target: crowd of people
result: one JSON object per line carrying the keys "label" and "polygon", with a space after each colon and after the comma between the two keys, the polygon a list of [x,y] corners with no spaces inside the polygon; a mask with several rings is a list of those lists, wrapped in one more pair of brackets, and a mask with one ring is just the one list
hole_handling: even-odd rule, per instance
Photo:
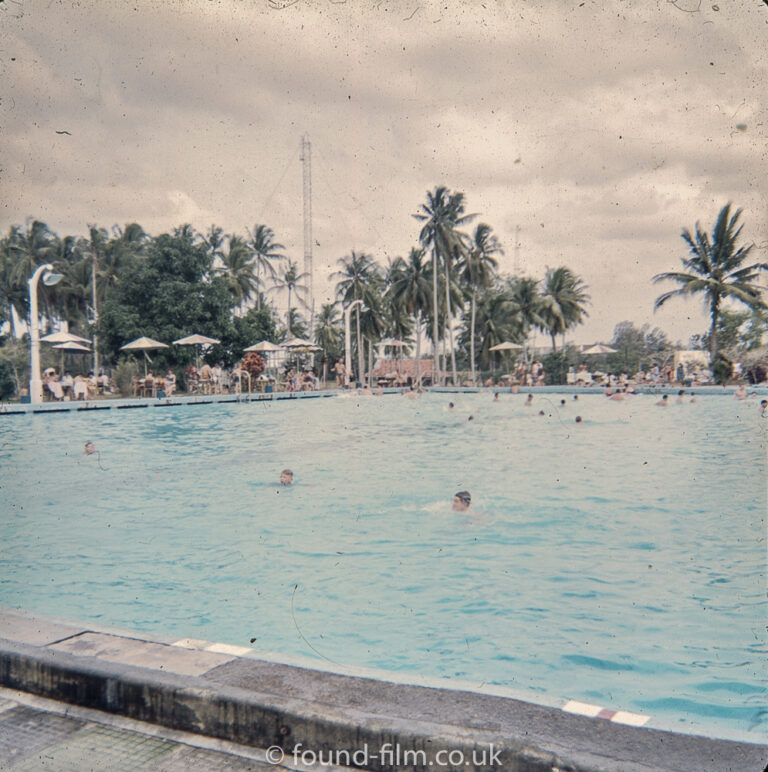
{"label": "crowd of people", "polygon": [[96,395],[113,393],[114,386],[109,376],[102,371],[96,376],[93,371],[89,371],[87,376],[79,373],[74,376],[67,370],[60,374],[53,367],[49,367],[42,374],[43,391],[44,397],[56,401],[72,401],[93,399]]}

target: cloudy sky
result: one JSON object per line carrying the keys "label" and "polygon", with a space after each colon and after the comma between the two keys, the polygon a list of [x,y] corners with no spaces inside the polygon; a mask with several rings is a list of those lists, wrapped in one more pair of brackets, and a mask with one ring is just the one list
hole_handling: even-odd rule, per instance
{"label": "cloudy sky", "polygon": [[765,97],[768,6],[759,0],[563,0],[520,2],[284,0],[3,0],[0,14],[0,229],[35,216],[59,234],[85,234],[90,222],[106,227],[136,221],[154,235],[186,222],[203,232],[213,223],[241,235],[258,223],[268,223],[293,259],[303,260],[301,138],[307,132],[312,142],[316,304],[331,298],[336,261],[353,249],[367,251],[381,261],[407,253],[417,242],[419,225],[412,215],[436,184],[464,192],[468,210],[493,227],[505,249],[500,268],[542,277],[547,266],[567,265],[583,277],[593,298],[589,321],[573,335],[575,342],[610,340],[615,323],[626,319],[661,327],[676,341],[707,328],[699,301],[675,302],[654,315],[652,301],[663,290],[649,281],[656,272],[677,269],[686,251],[679,232],[699,221],[709,230],[726,201],[743,208],[744,241],[757,243],[759,258],[768,260],[768,117]]}

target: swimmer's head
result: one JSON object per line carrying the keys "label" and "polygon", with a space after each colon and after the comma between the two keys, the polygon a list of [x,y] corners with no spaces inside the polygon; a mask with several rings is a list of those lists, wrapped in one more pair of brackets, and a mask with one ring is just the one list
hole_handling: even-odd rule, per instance
{"label": "swimmer's head", "polygon": [[578,414],[575,418],[575,423],[582,423],[583,420],[581,416],[579,415]]}
{"label": "swimmer's head", "polygon": [[293,473],[291,469],[285,469],[281,471],[280,478],[280,485],[291,485],[293,482]]}
{"label": "swimmer's head", "polygon": [[454,407],[454,403],[453,402],[449,402],[448,405],[449,408],[453,408]]}
{"label": "swimmer's head", "polygon": [[454,494],[452,506],[453,511],[465,511],[469,509],[471,502],[471,494],[467,491],[460,491]]}
{"label": "swimmer's head", "polygon": [[88,455],[95,453],[95,446],[93,442],[88,440],[85,444],[84,449],[85,454]]}

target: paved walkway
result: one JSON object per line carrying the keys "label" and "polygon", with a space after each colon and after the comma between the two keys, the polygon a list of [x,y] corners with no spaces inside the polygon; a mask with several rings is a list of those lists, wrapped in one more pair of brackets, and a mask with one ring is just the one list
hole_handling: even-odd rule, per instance
{"label": "paved walkway", "polygon": [[264,751],[160,727],[93,710],[82,708],[0,688],[0,770],[12,770],[16,772],[87,772],[105,770],[127,772],[142,770],[157,772],[224,772],[283,772],[285,767],[276,767],[266,762]]}

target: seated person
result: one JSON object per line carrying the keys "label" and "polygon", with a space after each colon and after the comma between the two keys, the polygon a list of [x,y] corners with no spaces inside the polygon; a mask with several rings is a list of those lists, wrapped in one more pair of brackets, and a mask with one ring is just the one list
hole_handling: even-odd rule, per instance
{"label": "seated person", "polygon": [[102,371],[100,371],[97,379],[98,387],[100,392],[105,394],[111,391],[110,380],[109,376]]}
{"label": "seated person", "polygon": [[87,378],[87,387],[88,397],[92,398],[96,396],[98,392],[98,383],[95,375],[93,371],[90,371]]}
{"label": "seated person", "polygon": [[46,383],[49,392],[51,393],[54,399],[58,401],[63,400],[64,394],[58,375],[54,374],[48,378],[47,385]]}
{"label": "seated person", "polygon": [[163,385],[166,396],[172,396],[176,386],[176,377],[172,369],[170,367],[167,372],[163,381]]}
{"label": "seated person", "polygon": [[64,395],[71,398],[74,383],[74,379],[69,371],[66,371],[64,375],[61,378],[60,382]]}
{"label": "seated person", "polygon": [[74,400],[86,400],[88,396],[88,383],[86,378],[80,373],[74,378]]}

